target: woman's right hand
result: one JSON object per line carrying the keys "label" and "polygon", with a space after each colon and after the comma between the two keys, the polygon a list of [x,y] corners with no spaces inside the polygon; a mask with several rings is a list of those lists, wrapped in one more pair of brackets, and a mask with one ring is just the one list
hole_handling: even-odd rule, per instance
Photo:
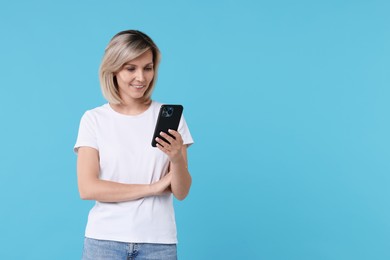
{"label": "woman's right hand", "polygon": [[158,181],[152,184],[151,185],[153,193],[155,196],[166,195],[172,192],[171,191],[170,184],[171,186],[172,173],[169,173],[162,177],[159,181]]}

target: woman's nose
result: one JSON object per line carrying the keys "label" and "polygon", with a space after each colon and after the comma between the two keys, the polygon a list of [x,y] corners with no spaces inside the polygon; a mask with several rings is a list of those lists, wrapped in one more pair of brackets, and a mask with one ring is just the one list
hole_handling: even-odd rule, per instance
{"label": "woman's nose", "polygon": [[143,70],[138,70],[136,74],[136,79],[143,82],[144,80],[144,74]]}

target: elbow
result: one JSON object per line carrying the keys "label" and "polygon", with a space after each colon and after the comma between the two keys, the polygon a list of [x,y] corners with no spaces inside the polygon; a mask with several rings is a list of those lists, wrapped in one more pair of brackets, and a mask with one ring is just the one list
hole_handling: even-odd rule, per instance
{"label": "elbow", "polygon": [[176,194],[174,193],[175,198],[180,201],[182,201],[187,197],[189,192],[184,192],[186,193],[176,193]]}
{"label": "elbow", "polygon": [[96,200],[97,191],[96,188],[97,183],[93,180],[87,181],[83,181],[79,180],[78,184],[78,188],[79,194],[81,200]]}
{"label": "elbow", "polygon": [[90,191],[87,191],[89,190],[79,188],[79,195],[81,200],[93,200],[93,196]]}
{"label": "elbow", "polygon": [[91,200],[90,196],[86,193],[80,192],[79,191],[80,199],[83,200]]}
{"label": "elbow", "polygon": [[91,200],[90,197],[87,196],[83,194],[80,194],[80,199],[83,200]]}
{"label": "elbow", "polygon": [[177,200],[182,201],[188,196],[175,196]]}

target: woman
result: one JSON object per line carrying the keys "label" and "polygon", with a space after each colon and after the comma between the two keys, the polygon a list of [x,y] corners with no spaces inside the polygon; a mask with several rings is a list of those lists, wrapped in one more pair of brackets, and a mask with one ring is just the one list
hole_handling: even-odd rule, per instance
{"label": "woman", "polygon": [[184,117],[182,117],[177,131],[169,130],[174,137],[172,138],[165,133],[160,133],[168,142],[157,138],[157,148],[151,146],[151,140],[161,104],[150,99],[156,82],[160,55],[159,49],[149,37],[140,31],[129,30],[118,33],[112,38],[105,51],[99,73],[102,92],[108,103],[88,111],[82,116],[77,140],[74,148],[78,156],[77,165],[78,185],[81,198],[87,200],[95,200],[96,204],[90,211],[86,228],[83,255],[83,259],[160,259],[177,259],[176,250],[176,228],[172,193],[178,200],[183,200],[188,194],[191,184],[191,177],[187,168],[187,148],[193,141]]}

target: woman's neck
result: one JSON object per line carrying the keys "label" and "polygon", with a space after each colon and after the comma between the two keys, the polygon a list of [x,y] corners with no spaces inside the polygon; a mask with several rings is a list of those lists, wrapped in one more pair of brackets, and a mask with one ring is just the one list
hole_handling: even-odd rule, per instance
{"label": "woman's neck", "polygon": [[149,102],[123,102],[120,104],[110,104],[110,105],[116,112],[127,115],[137,115],[142,113],[148,109],[151,103],[151,99]]}

